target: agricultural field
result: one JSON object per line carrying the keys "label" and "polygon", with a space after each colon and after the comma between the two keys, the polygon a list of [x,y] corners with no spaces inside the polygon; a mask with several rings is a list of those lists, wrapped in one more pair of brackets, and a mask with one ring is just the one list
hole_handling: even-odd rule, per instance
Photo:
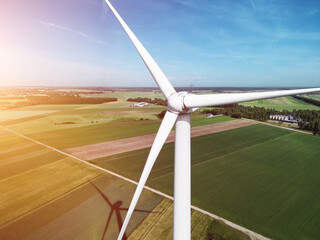
{"label": "agricultural field", "polygon": [[10,201],[1,201],[0,220],[0,225],[2,225],[9,221],[18,217],[42,205],[47,202],[60,196],[74,188],[96,177],[102,173],[99,170],[85,166],[77,161],[69,159],[63,159],[34,169],[30,171],[27,171],[12,177],[1,180],[0,185],[0,190],[3,195],[3,199],[10,199]]}
{"label": "agricultural field", "polygon": [[[115,215],[109,225],[108,231],[104,232],[106,226],[108,215],[112,210],[104,198],[108,197],[111,202],[116,202],[120,199],[124,205],[128,206],[130,199],[127,194],[132,194],[135,188],[133,184],[129,183],[105,173],[100,170],[82,163],[69,157],[14,134],[5,130],[0,130],[0,233],[1,239],[77,239],[86,235],[90,239],[100,239],[103,233],[106,239],[113,239],[117,236],[119,229]],[[129,229],[130,234],[163,198],[150,192],[145,192],[139,207],[145,211],[135,215]],[[124,218],[125,210],[122,214]],[[65,227],[69,223],[69,227]]]}
{"label": "agricultural field", "polygon": [[[192,139],[192,203],[197,206],[273,239],[316,239],[320,234],[318,226],[320,219],[320,193],[318,189],[318,183],[320,179],[320,164],[319,160],[320,150],[320,138],[269,126],[259,124],[209,135],[198,137]],[[95,164],[122,174],[132,179],[138,180],[145,162],[149,149],[143,149],[93,160]],[[164,146],[149,178],[147,185],[171,195],[173,194],[173,142]]]}
{"label": "agricultural field", "polygon": [[[320,195],[316,184],[319,180],[320,165],[318,162],[320,138],[260,124],[193,138],[192,163],[192,204],[273,239],[316,239],[320,234],[318,228]],[[0,129],[0,192],[5,193],[0,199],[0,236],[6,239],[80,239],[115,239],[120,229],[115,216],[107,227],[108,217],[112,210],[108,205],[108,198],[113,203],[121,202],[124,208],[128,207],[135,185],[91,167],[62,154],[6,131]],[[64,151],[69,148],[156,133],[161,121],[155,115],[166,108],[162,106],[149,105],[143,108],[129,108],[132,103],[125,101],[129,97],[163,97],[157,92],[108,92],[101,94],[88,94],[83,93],[83,97],[103,98],[116,97],[119,101],[100,104],[69,104],[37,105],[11,109],[0,112],[0,125],[4,126],[48,145]],[[145,212],[135,213],[128,234],[130,239],[149,239],[159,235],[163,239],[172,239],[172,201],[145,190],[137,207]],[[94,164],[138,181],[149,150],[145,148],[138,150],[92,160]],[[173,143],[169,143],[164,146],[147,184],[172,196],[173,186]],[[202,239],[210,233],[214,236],[226,236],[230,234],[238,239],[247,239],[247,236],[232,230],[221,222],[217,222],[198,212],[192,211],[193,239]],[[275,106],[280,110],[319,108],[289,97],[275,99],[258,101],[244,104],[266,104],[266,107]],[[235,120],[226,116],[218,116],[207,119],[199,112],[195,112],[192,117],[192,127]],[[120,213],[123,220],[125,211]],[[9,202],[5,199],[15,199]],[[73,227],[65,228],[69,224]]]}
{"label": "agricultural field", "polygon": [[[144,220],[141,225],[136,228],[129,237],[128,240],[139,239],[159,239],[159,235],[163,239],[172,239],[173,231],[172,227],[173,223],[173,201],[167,199],[163,199],[156,207],[153,212],[161,212],[161,214],[149,214]],[[199,212],[192,210],[191,213],[191,228],[192,230],[191,235],[191,239],[207,239],[208,234],[208,230],[210,226],[213,221],[212,218]],[[244,236],[248,238],[247,234]],[[215,232],[219,232],[216,229]]]}
{"label": "agricultural field", "polygon": [[[119,101],[100,104],[88,104],[84,105],[74,104],[38,105],[16,108],[0,113],[0,124],[7,127],[12,130],[28,136],[39,141],[59,149],[65,149],[85,145],[139,136],[156,133],[161,121],[155,116],[166,108],[162,106],[149,105],[143,108],[130,108],[131,103],[126,101],[128,93],[130,97],[157,97],[159,94],[151,92],[135,92],[131,93],[125,92],[109,92],[104,94],[92,94],[87,96],[94,97],[101,95],[101,97],[110,97],[109,94],[113,94],[112,97],[117,97]],[[206,119],[204,115],[199,112],[195,112],[192,117],[192,126],[198,126],[229,121],[234,119],[226,116],[217,116],[213,118]],[[15,116],[15,119],[8,118],[8,116]]]}
{"label": "agricultural field", "polygon": [[[153,96],[154,98],[158,94],[151,92],[108,92],[104,94],[98,94],[100,98],[111,97],[118,97],[118,101],[100,104],[74,104],[36,105],[10,109],[10,110],[0,112],[0,125],[10,126],[10,128],[25,134],[29,134],[83,127],[91,127],[94,125],[111,123],[117,121],[146,119],[151,121],[158,120],[155,114],[160,113],[165,107],[151,105],[142,109],[132,108],[128,107],[133,104],[126,101],[128,95],[133,97],[137,96],[148,97]],[[97,98],[96,94],[91,94],[87,96]]]}
{"label": "agricultural field", "polygon": [[0,180],[16,175],[35,168],[40,167],[53,162],[63,159],[65,156],[61,154],[48,149],[44,147],[29,141],[16,135],[1,130],[0,133]]}
{"label": "agricultural field", "polygon": [[240,104],[244,106],[248,106],[253,107],[253,106],[273,109],[281,111],[284,110],[293,111],[294,109],[299,110],[320,110],[320,107],[315,106],[304,102],[289,96],[290,97],[283,97],[270,99],[258,100],[249,102],[241,103]]}
{"label": "agricultural field", "polygon": [[[128,206],[131,200],[128,195],[132,194],[135,188],[133,184],[107,174],[100,170],[82,163],[69,157],[14,134],[5,130],[0,130],[0,233],[1,239],[77,239],[86,235],[90,239],[101,239],[102,234],[105,234],[105,239],[114,239],[119,231],[115,212],[106,233],[104,233],[107,221],[108,215],[112,210],[104,198],[108,197],[111,203],[122,200],[124,206]],[[136,213],[129,228],[128,234],[135,229],[140,223],[163,198],[151,192],[145,192],[139,206],[144,212]],[[125,210],[120,214],[124,218]],[[69,224],[68,228],[64,227]]]}
{"label": "agricultural field", "polygon": [[124,109],[121,111],[109,111],[106,109],[78,109],[61,111],[56,113],[45,116],[40,116],[35,118],[23,119],[19,121],[4,122],[6,126],[10,126],[10,128],[25,134],[32,134],[46,131],[46,132],[50,131],[63,130],[75,128],[83,128],[106,124],[121,121],[135,121],[141,118],[148,119],[152,121],[157,120],[156,114],[162,110],[147,110],[149,109],[140,110]]}
{"label": "agricultural field", "polygon": [[124,101],[128,98],[135,98],[139,97],[146,98],[159,98],[164,99],[164,95],[159,91],[114,91],[112,92],[108,92],[103,94],[99,94],[81,95],[84,97],[108,97],[117,98],[119,102],[120,101]]}
{"label": "agricultural field", "polygon": [[[80,106],[63,105],[59,106],[48,105],[48,111],[56,111],[51,113],[41,114],[37,113],[42,113],[47,105],[32,106],[22,108],[23,110],[19,111],[15,108],[14,114],[18,115],[25,111],[35,114],[30,117],[23,117],[13,120],[5,120],[0,118],[0,124],[20,133],[28,135],[30,137],[60,149],[113,140],[150,134],[156,132],[161,122],[155,115],[165,109],[164,107],[151,105],[141,108],[129,108],[130,103],[123,100],[123,102],[114,102],[103,104],[82,105]],[[204,115],[198,112],[193,115],[192,126],[197,126],[233,120],[230,117],[222,116],[206,119]]]}
{"label": "agricultural field", "polygon": [[[90,166],[26,139],[5,130],[0,130],[0,171],[1,175],[0,182],[0,233],[1,239],[19,240],[26,239],[115,239],[119,233],[120,223],[124,218],[132,196],[135,189],[135,185]],[[154,234],[162,239],[171,239],[172,227],[172,201],[149,191],[144,191],[126,233],[132,240],[149,239],[145,230],[151,228],[150,234]],[[213,219],[201,213],[193,211],[192,216],[193,228],[192,233],[193,239],[205,239]],[[156,219],[162,219],[158,224],[153,224]],[[164,203],[170,207],[164,208]]]}
{"label": "agricultural field", "polygon": [[[160,120],[137,121],[137,120],[125,118],[105,124],[94,124],[90,126],[84,127],[71,128],[63,130],[49,131],[45,131],[27,135],[28,136],[55,147],[61,149],[108,141],[116,140],[156,133],[160,125]],[[199,116],[195,115],[192,121],[192,126],[197,126],[206,124],[210,124],[233,120],[229,117],[221,116],[215,118],[205,119],[203,115],[199,114]],[[22,133],[23,129],[21,129]]]}
{"label": "agricultural field", "polygon": [[43,115],[49,113],[56,112],[53,110],[45,110],[41,111],[0,111],[0,120],[5,122],[6,121],[21,119],[30,118],[36,116]]}
{"label": "agricultural field", "polygon": [[315,94],[311,95],[302,95],[302,97],[309,98],[319,101],[320,101],[320,95],[316,95]]}
{"label": "agricultural field", "polygon": [[[87,239],[115,239],[119,232],[119,223],[117,219],[117,209],[113,211],[108,202],[121,204],[124,208],[128,207],[135,189],[135,185],[91,167],[69,157],[5,130],[0,130],[0,237],[6,239],[77,239],[85,237]],[[167,212],[159,212],[155,210],[161,208],[163,197],[145,190],[138,205],[139,212],[135,213],[127,232],[131,239],[143,239],[140,233],[151,226],[144,222],[145,217],[162,215],[162,221],[168,223],[161,228],[154,228],[152,232],[163,239],[171,239],[172,227],[172,201],[168,200],[171,210]],[[18,109],[13,110],[18,117],[12,120],[6,120],[1,123],[7,127],[22,125],[21,130],[23,134],[23,127],[29,127],[25,124],[41,119],[49,119],[54,115],[58,116],[62,112],[71,111],[72,115],[76,115],[84,111],[76,106],[72,107],[68,105],[59,107],[49,106],[50,111],[55,108],[54,112],[44,112],[43,106],[35,106],[29,107],[28,111],[41,112],[42,114],[29,116],[21,115]],[[192,233],[193,239],[205,238],[213,219],[194,210],[192,217],[194,227]],[[195,115],[195,125],[201,125],[232,120],[232,118],[220,116],[210,119],[203,119],[203,115]],[[76,126],[75,130],[81,138],[87,137],[87,132],[81,132]],[[158,127],[160,120],[155,120],[152,129]],[[124,219],[126,211],[121,211],[121,219]],[[130,122],[142,123],[146,122],[130,120]],[[57,131],[50,130],[48,136]],[[55,142],[62,142],[59,137]],[[52,135],[51,140],[58,136]],[[125,131],[120,137],[125,137]],[[109,215],[111,220],[107,225]],[[134,230],[136,235],[130,235]],[[107,137],[109,132],[104,132]],[[38,134],[44,134],[40,130]]]}
{"label": "agricultural field", "polygon": [[36,105],[28,106],[17,108],[12,109],[9,111],[44,111],[42,110],[49,111],[55,111],[70,110],[83,107],[90,106],[89,104],[51,104],[45,105]]}
{"label": "agricultural field", "polygon": [[[150,134],[146,135],[134,137],[116,140],[87,145],[64,149],[64,151],[83,160],[90,160],[107,156],[115,155],[120,153],[132,151],[140,149],[145,148],[151,147],[154,141],[156,134]],[[241,119],[237,119],[230,122],[226,122],[218,123],[207,125],[199,126],[191,128],[191,136],[193,137],[216,133],[219,132],[246,126],[252,125],[257,123],[253,121]],[[175,134],[173,130],[167,138],[166,143],[173,142],[175,138]]]}

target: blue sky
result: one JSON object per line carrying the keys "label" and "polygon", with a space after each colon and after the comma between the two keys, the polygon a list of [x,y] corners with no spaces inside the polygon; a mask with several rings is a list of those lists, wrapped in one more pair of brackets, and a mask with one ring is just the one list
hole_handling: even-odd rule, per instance
{"label": "blue sky", "polygon": [[[291,0],[278,1],[268,0],[196,0],[111,0],[111,2],[175,86],[222,87],[320,87],[320,2]],[[152,87],[156,86],[139,56],[123,30],[103,0],[28,0],[11,0],[1,5],[0,12],[0,85],[65,86],[115,86]]]}

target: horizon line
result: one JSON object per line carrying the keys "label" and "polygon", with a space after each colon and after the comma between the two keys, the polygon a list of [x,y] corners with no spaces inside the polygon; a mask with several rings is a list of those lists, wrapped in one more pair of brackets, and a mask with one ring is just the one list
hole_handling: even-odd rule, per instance
{"label": "horizon line", "polygon": [[[120,86],[89,86],[91,85],[85,86],[76,86],[78,85],[71,86],[67,86],[59,85],[55,86],[37,85],[5,85],[1,86],[0,84],[0,88],[107,88],[112,89],[110,88],[126,89],[130,88],[135,89],[150,89],[159,90],[160,92],[160,88],[156,87],[148,86],[146,87]],[[296,86],[292,87],[288,86],[198,86],[200,87],[192,86],[193,87],[187,86],[176,86],[173,88],[194,89],[217,88],[217,89],[221,88],[232,89],[251,88],[258,89],[266,89],[270,88],[277,89],[290,89],[309,88],[319,88],[319,86]]]}

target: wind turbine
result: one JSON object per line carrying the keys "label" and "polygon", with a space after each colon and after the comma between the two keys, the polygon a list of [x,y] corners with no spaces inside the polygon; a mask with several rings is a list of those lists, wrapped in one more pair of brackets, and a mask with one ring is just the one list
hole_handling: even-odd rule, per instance
{"label": "wind turbine", "polygon": [[107,4],[118,20],[128,35],[152,76],[166,98],[168,102],[167,110],[163,120],[157,133],[149,154],[141,176],[119,235],[117,240],[122,240],[130,219],[153,166],[170,132],[175,124],[175,149],[174,172],[174,211],[173,238],[176,240],[190,240],[191,236],[191,212],[190,208],[191,204],[191,169],[190,122],[190,117],[192,112],[199,107],[212,106],[236,103],[261,99],[308,93],[320,91],[320,88],[275,91],[231,94],[216,94],[196,95],[186,92],[177,92],[157,64],[138,39],[108,0],[105,0]]}

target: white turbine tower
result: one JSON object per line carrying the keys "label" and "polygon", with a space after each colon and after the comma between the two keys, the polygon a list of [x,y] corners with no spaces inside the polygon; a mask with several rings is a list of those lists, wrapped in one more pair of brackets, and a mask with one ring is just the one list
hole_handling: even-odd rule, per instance
{"label": "white turbine tower", "polygon": [[191,94],[187,92],[176,92],[170,82],[154,60],[121,17],[108,0],[105,0],[108,5],[124,29],[134,45],[155,81],[165,96],[168,101],[168,105],[166,113],[157,133],[149,154],[131,203],[121,230],[117,240],[121,240],[124,234],[135,207],[158,155],[175,123],[175,151],[174,174],[174,215],[173,238],[176,240],[190,240],[191,236],[191,214],[190,210],[191,204],[191,172],[190,149],[191,151],[190,140],[190,115],[197,107],[211,106],[235,103],[261,99],[292,95],[315,92],[320,91],[320,88],[292,90],[231,94],[220,94],[198,95]]}

